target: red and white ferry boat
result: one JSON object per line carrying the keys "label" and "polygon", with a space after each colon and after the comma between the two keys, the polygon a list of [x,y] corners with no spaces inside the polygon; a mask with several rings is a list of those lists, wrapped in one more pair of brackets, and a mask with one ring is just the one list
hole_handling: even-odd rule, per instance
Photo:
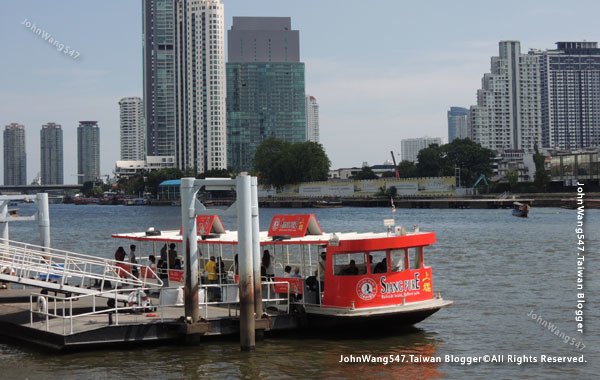
{"label": "red and white ferry boat", "polygon": [[[299,313],[303,325],[312,328],[344,328],[364,325],[370,329],[401,327],[416,324],[442,308],[453,303],[434,294],[432,268],[426,265],[425,250],[436,240],[434,232],[408,231],[401,228],[388,227],[388,231],[379,233],[368,232],[364,233],[323,232],[314,214],[275,215],[268,230],[260,233],[261,257],[264,251],[268,251],[275,263],[275,277],[264,280],[273,282],[272,289],[277,293],[290,293],[289,313]],[[237,277],[234,258],[237,253],[238,236],[236,231],[225,230],[219,217],[215,215],[198,215],[197,222],[200,273],[211,256],[219,257],[229,275],[219,275],[219,285],[226,286],[236,282]],[[157,253],[165,243],[182,244],[181,230],[116,234],[112,237],[144,242],[140,254],[153,252],[158,258]],[[174,280],[183,281],[182,276],[172,270]],[[287,267],[292,268],[288,273],[283,270]]]}

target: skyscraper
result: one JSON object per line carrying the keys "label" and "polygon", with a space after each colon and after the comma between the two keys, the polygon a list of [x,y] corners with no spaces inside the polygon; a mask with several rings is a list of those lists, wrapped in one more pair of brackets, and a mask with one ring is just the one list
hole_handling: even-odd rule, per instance
{"label": "skyscraper", "polygon": [[468,129],[469,119],[469,110],[465,108],[459,107],[451,107],[447,113],[448,123],[448,143],[450,143],[454,140],[458,138],[462,139],[470,137]]}
{"label": "skyscraper", "polygon": [[542,132],[543,147],[556,149],[571,150],[592,147],[597,147],[600,143],[600,50],[595,42],[556,42],[557,49],[536,53],[541,55]]}
{"label": "skyscraper", "polygon": [[6,126],[3,135],[4,159],[4,185],[26,185],[26,160],[25,137],[25,131],[23,125],[16,123],[12,123]]}
{"label": "skyscraper", "polygon": [[223,6],[219,0],[146,0],[144,5],[144,97],[147,128],[147,155],[175,157],[176,166],[181,169],[192,169],[199,173],[209,170],[227,168],[226,138],[224,37]]}
{"label": "skyscraper", "polygon": [[52,122],[43,125],[40,134],[40,156],[41,178],[41,185],[58,184],[64,184],[63,159],[63,132],[60,125]]}
{"label": "skyscraper", "polygon": [[535,54],[521,54],[519,41],[500,41],[499,46],[499,56],[492,57],[490,73],[484,74],[482,81],[482,88],[477,91],[477,105],[470,108],[471,131],[472,139],[487,148],[499,151],[506,149],[522,149],[529,152],[533,150],[535,145],[541,146],[541,107],[540,84],[540,56]]}
{"label": "skyscraper", "polygon": [[232,26],[228,33],[227,94],[227,129],[229,165],[239,171],[250,170],[256,149],[264,139],[272,137],[291,142],[302,142],[307,140],[306,125],[305,76],[304,63],[300,62],[299,45],[299,31],[292,30],[290,17],[234,17]]}
{"label": "skyscraper", "polygon": [[121,160],[146,160],[145,147],[145,128],[143,106],[141,98],[137,97],[128,97],[119,100],[120,112],[120,140]]}
{"label": "skyscraper", "polygon": [[176,71],[175,61],[176,29],[176,6],[177,0],[144,0],[143,5],[143,61],[144,108],[146,128],[146,153],[150,156],[169,156],[174,157],[176,153]]}
{"label": "skyscraper", "polygon": [[89,181],[96,181],[100,176],[100,141],[98,122],[96,121],[80,121],[77,130],[77,138],[78,170],[78,183],[82,184]]}
{"label": "skyscraper", "polygon": [[401,139],[401,160],[404,161],[418,162],[418,153],[423,149],[428,148],[432,144],[442,145],[442,138],[421,137],[422,138],[417,138]]}
{"label": "skyscraper", "polygon": [[226,130],[224,37],[224,10],[220,0],[177,0],[177,22],[175,51],[176,55],[177,110],[176,115],[177,150],[176,155],[177,166],[182,169],[192,169],[199,173],[227,167]]}
{"label": "skyscraper", "polygon": [[306,125],[307,141],[319,143],[320,136],[319,123],[319,106],[317,102],[315,97],[311,96],[306,96]]}

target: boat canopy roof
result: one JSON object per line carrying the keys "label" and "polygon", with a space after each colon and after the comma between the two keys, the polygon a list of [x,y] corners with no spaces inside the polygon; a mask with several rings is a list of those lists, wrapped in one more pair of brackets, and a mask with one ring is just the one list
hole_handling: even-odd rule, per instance
{"label": "boat canopy roof", "polygon": [[[295,215],[275,215],[268,231],[259,232],[260,245],[312,245],[334,246],[345,245],[344,242],[354,242],[348,245],[357,247],[356,242],[363,241],[374,241],[382,239],[394,239],[393,244],[390,240],[389,248],[395,247],[400,248],[404,247],[429,245],[435,242],[435,234],[431,232],[405,232],[401,235],[387,232],[341,232],[327,233],[322,231],[314,214],[297,214]],[[218,216],[199,216],[197,218],[198,244],[221,244],[238,245],[238,231],[225,230]],[[157,231],[151,228],[144,232],[136,232],[113,234],[113,238],[162,243],[169,242],[179,243],[183,242],[182,229],[177,230]],[[385,246],[385,244],[376,244],[375,246]]]}
{"label": "boat canopy roof", "polygon": [[[386,232],[366,232],[362,233],[350,232],[323,233],[319,235],[310,235],[285,239],[268,236],[268,231],[260,231],[260,245],[307,244],[328,245],[332,239],[341,241],[360,240],[368,240],[395,237],[401,237],[396,235],[390,235]],[[111,236],[114,238],[153,242],[167,242],[182,243],[182,236],[179,230],[171,230],[167,231],[161,231],[161,235],[150,236],[143,232],[137,232],[114,234]],[[238,244],[238,232],[227,230],[223,234],[204,236],[198,236],[198,244]],[[410,232],[402,237],[424,237],[427,235],[433,235],[433,232]]]}

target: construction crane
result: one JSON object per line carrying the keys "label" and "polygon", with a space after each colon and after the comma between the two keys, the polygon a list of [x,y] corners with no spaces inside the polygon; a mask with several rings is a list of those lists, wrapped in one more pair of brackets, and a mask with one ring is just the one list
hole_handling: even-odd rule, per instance
{"label": "construction crane", "polygon": [[396,162],[395,158],[394,153],[393,151],[390,151],[392,157],[393,165],[394,163],[395,174],[395,178],[398,179],[400,178],[400,174],[399,169]]}

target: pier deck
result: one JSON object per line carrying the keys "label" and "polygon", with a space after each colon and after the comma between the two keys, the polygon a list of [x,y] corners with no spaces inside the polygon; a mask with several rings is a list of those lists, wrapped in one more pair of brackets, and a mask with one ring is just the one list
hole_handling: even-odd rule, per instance
{"label": "pier deck", "polygon": [[[70,351],[84,347],[95,348],[108,345],[129,344],[164,344],[172,342],[181,342],[200,341],[208,337],[229,336],[239,334],[239,319],[234,308],[211,306],[201,310],[201,316],[207,317],[194,326],[184,322],[183,307],[165,307],[133,313],[121,313],[86,315],[73,318],[49,318],[37,312],[31,313],[31,294],[36,293],[36,289],[0,289],[0,335],[19,341],[50,349],[62,351]],[[295,316],[283,313],[271,312],[269,316],[256,321],[256,329],[263,331],[293,329],[299,327]],[[83,314],[92,310],[91,300],[87,298],[73,304],[74,315]],[[53,302],[48,302],[48,309],[54,310]],[[57,305],[58,314],[62,314],[62,305]],[[159,300],[153,300],[153,304],[157,304]]]}

